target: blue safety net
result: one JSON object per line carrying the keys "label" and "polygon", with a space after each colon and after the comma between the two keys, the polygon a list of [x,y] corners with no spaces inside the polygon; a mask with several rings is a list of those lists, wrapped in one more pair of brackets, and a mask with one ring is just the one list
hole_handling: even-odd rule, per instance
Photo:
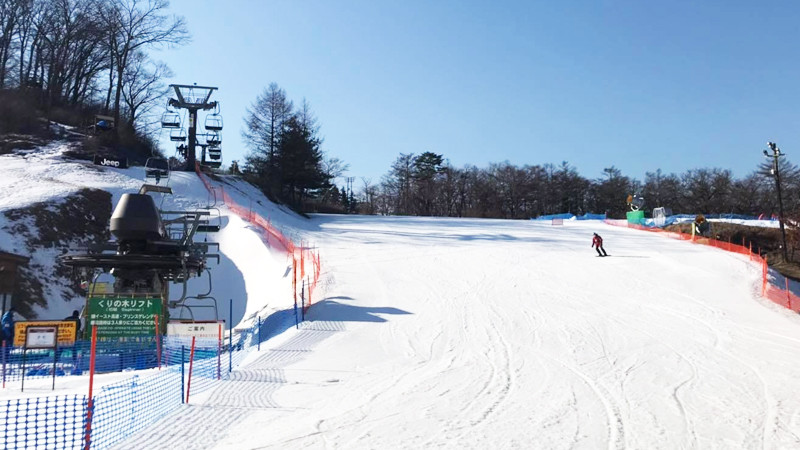
{"label": "blue safety net", "polygon": [[47,449],[78,448],[82,447],[85,432],[86,406],[86,396],[76,395],[24,398],[0,401],[0,419],[3,425],[0,435],[0,448],[7,449],[38,448]]}

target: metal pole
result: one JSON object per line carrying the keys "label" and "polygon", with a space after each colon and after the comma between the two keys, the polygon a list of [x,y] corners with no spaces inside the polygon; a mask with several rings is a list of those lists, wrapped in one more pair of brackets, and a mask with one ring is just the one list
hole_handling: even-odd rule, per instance
{"label": "metal pole", "polygon": [[197,109],[193,108],[187,108],[189,112],[188,146],[187,153],[187,171],[195,171],[195,163],[196,159],[195,154],[195,150],[197,142],[196,133]]}
{"label": "metal pole", "polygon": [[184,370],[185,363],[184,365],[185,359],[185,345],[182,345],[181,358],[181,403],[184,403],[184,390],[185,378]]}
{"label": "metal pole", "polygon": [[233,349],[232,342],[233,328],[232,323],[233,325],[232,316],[232,299],[230,299],[229,308],[229,318],[230,322],[229,329],[229,374],[232,370],[232,355]]}
{"label": "metal pole", "polygon": [[261,320],[259,315],[258,318],[258,337],[257,350],[260,351],[261,335]]}
{"label": "metal pole", "polygon": [[154,313],[155,328],[156,340],[157,360],[157,364],[159,371],[161,368],[161,339],[159,326],[158,315]]}
{"label": "metal pole", "polygon": [[778,166],[778,160],[776,155],[775,160],[775,176],[778,196],[779,206],[779,223],[782,236],[783,250],[783,257],[785,262],[788,262],[788,256],[786,239],[786,235],[784,223],[784,212],[782,200],[782,195],[779,171]]}
{"label": "metal pole", "polygon": [[189,373],[186,391],[186,403],[189,403],[191,382],[193,367],[193,360],[195,348],[195,344],[196,336],[192,336],[192,342],[190,354],[189,369]]}
{"label": "metal pole", "polygon": [[50,390],[54,390],[55,386],[56,372],[57,367],[58,351],[58,324],[56,327],[56,337],[54,351],[54,355],[53,374],[52,389]]}
{"label": "metal pole", "polygon": [[[23,347],[22,367],[22,371],[21,376],[22,374],[21,387],[21,392],[25,392],[24,391],[25,369],[26,361],[26,355],[27,347]],[[91,387],[91,383],[90,381],[90,385]]]}
{"label": "metal pole", "polygon": [[[786,242],[786,236],[784,222],[784,214],[782,200],[782,193],[780,180],[779,167],[778,163],[779,157],[783,155],[775,142],[768,142],[768,146],[772,150],[773,164],[773,173],[774,173],[779,204],[779,223],[782,237],[783,251],[783,256],[784,262],[788,262],[788,252]],[[769,157],[768,151],[764,151],[765,156]]]}
{"label": "metal pole", "polygon": [[91,347],[90,354],[90,370],[88,399],[87,410],[87,421],[85,439],[85,449],[89,449],[91,444],[91,429],[94,403],[93,402],[93,380],[95,371],[96,355],[97,329],[97,325],[93,325],[92,328]]}
{"label": "metal pole", "polygon": [[0,314],[1,315],[5,313],[6,311],[6,305],[7,297],[6,299],[7,294],[3,292],[2,297],[2,311]]}

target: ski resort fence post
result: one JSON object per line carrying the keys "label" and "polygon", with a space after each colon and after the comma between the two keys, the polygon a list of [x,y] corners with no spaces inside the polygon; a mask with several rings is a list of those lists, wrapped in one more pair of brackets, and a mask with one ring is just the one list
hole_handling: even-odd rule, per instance
{"label": "ski resort fence post", "polygon": [[3,340],[2,343],[2,386],[3,390],[5,388],[6,380],[6,345],[7,345],[5,340]]}
{"label": "ski resort fence post", "polygon": [[791,294],[789,288],[789,279],[787,278],[785,278],[785,287],[786,291],[788,308],[791,309]]}
{"label": "ski resort fence post", "polygon": [[257,317],[258,321],[258,329],[257,333],[258,333],[257,347],[257,351],[260,351],[261,335],[261,321],[260,316]]}
{"label": "ski resort fence post", "polygon": [[196,337],[192,335],[192,341],[190,353],[189,370],[186,393],[186,403],[189,403],[190,394],[190,390],[192,375],[193,363],[193,359],[195,348],[195,343]]}
{"label": "ski resort fence post", "polygon": [[87,406],[87,419],[85,431],[85,450],[89,450],[91,445],[91,430],[93,410],[94,406],[93,397],[93,380],[95,371],[96,355],[97,331],[97,325],[92,325],[92,332],[90,356],[90,363],[89,386]]}
{"label": "ski resort fence post", "polygon": [[305,317],[304,319],[305,313],[305,280],[302,280],[301,293],[301,310],[300,315],[301,313],[301,321],[305,321]]}
{"label": "ski resort fence post", "polygon": [[299,328],[298,318],[297,305],[297,293],[296,289],[297,273],[297,260],[293,255],[293,275],[292,284],[294,304],[294,312],[296,328]]}
{"label": "ski resort fence post", "polygon": [[157,314],[154,314],[155,330],[156,342],[157,364],[159,370],[161,370],[161,349],[160,334],[158,316]]}
{"label": "ski resort fence post", "polygon": [[233,349],[232,342],[233,328],[232,323],[233,325],[232,318],[232,299],[230,299],[229,306],[229,318],[230,322],[229,327],[229,373],[232,372],[232,355]]}
{"label": "ski resort fence post", "polygon": [[184,403],[184,396],[185,376],[184,372],[185,352],[185,345],[182,345],[181,348],[181,403]]}
{"label": "ski resort fence post", "polygon": [[221,357],[222,341],[223,337],[222,332],[222,325],[218,323],[218,350],[217,373],[217,379],[220,380],[221,378]]}

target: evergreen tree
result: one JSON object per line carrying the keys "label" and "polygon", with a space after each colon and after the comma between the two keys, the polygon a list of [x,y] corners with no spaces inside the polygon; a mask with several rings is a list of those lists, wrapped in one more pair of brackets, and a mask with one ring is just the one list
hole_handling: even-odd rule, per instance
{"label": "evergreen tree", "polygon": [[257,98],[247,110],[245,120],[245,129],[242,134],[250,152],[245,159],[245,171],[256,175],[256,184],[269,195],[276,196],[280,194],[282,183],[281,174],[277,169],[277,154],[279,150],[281,136],[284,131],[286,122],[292,115],[293,104],[287,99],[285,91],[273,82]]}
{"label": "evergreen tree", "polygon": [[323,155],[320,148],[321,140],[317,135],[313,122],[308,120],[310,116],[294,115],[287,120],[279,137],[279,145],[276,157],[276,172],[282,181],[281,195],[291,204],[302,208],[307,198],[316,198],[322,189],[329,187],[331,176],[323,170]]}

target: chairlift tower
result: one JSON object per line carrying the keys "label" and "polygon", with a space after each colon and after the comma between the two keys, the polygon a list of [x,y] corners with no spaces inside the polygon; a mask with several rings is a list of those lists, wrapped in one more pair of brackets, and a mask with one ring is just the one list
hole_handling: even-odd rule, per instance
{"label": "chairlift tower", "polygon": [[216,101],[209,102],[210,96],[218,88],[214,87],[191,85],[181,85],[174,84],[170,85],[174,90],[177,98],[169,98],[168,105],[175,108],[182,108],[187,110],[189,114],[188,139],[188,145],[186,153],[186,160],[187,166],[185,170],[190,171],[194,171],[196,159],[195,152],[197,144],[197,112],[201,110],[209,110],[217,108],[218,105]]}

